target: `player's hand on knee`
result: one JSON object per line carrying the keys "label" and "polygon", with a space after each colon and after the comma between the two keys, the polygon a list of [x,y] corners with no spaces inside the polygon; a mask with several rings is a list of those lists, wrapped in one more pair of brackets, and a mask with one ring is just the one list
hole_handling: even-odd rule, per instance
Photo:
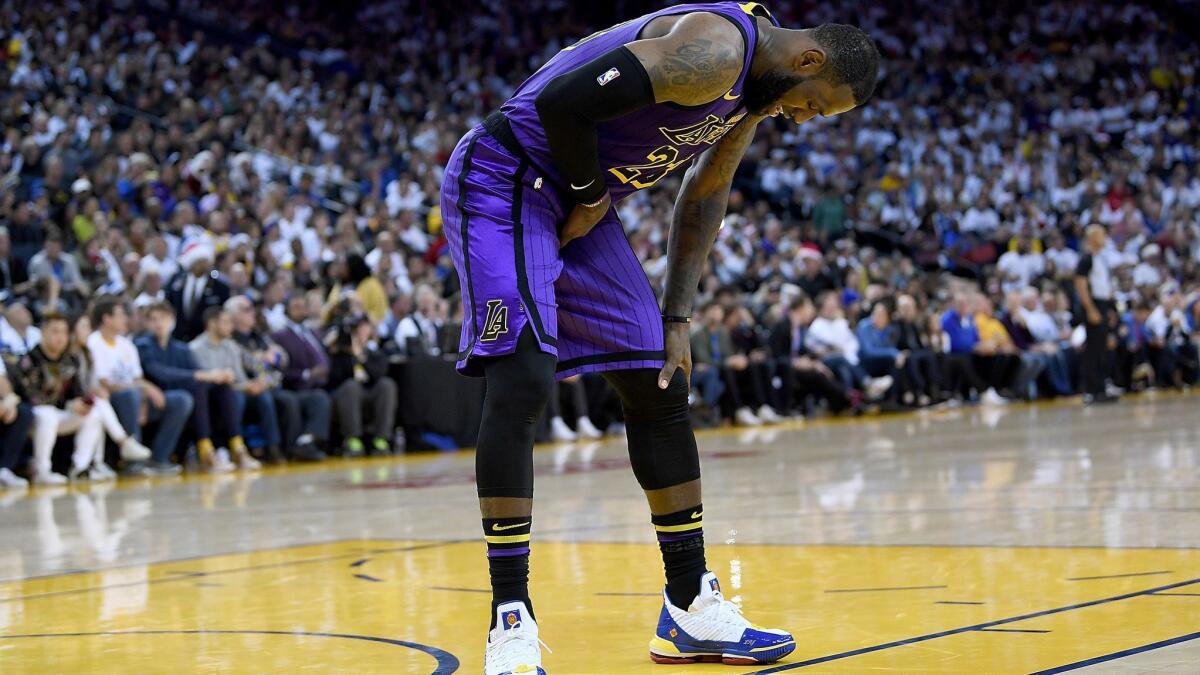
{"label": "player's hand on knee", "polygon": [[595,226],[611,207],[611,198],[607,190],[598,201],[588,204],[577,204],[568,216],[565,222],[560,235],[560,248],[565,246],[572,241],[585,235]]}
{"label": "player's hand on knee", "polygon": [[667,388],[677,369],[682,368],[684,372],[685,381],[690,381],[692,370],[692,357],[690,349],[690,341],[689,324],[677,322],[667,322],[664,326],[665,350],[665,363],[659,375],[658,382],[660,389]]}

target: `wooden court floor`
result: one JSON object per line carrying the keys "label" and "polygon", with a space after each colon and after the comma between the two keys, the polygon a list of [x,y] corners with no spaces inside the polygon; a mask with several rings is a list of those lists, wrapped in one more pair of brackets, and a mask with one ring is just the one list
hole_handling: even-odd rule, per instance
{"label": "wooden court floor", "polygon": [[[1200,398],[1157,395],[1094,410],[1063,403],[796,424],[760,432],[719,431],[701,434],[709,565],[755,623],[789,628],[797,636],[797,651],[774,667],[654,666],[645,651],[660,605],[661,570],[648,518],[619,441],[538,449],[532,590],[550,673],[694,673],[1200,673]],[[271,470],[252,477],[195,477],[0,495],[0,673],[479,673],[489,597],[468,452],[427,457],[349,462]]]}

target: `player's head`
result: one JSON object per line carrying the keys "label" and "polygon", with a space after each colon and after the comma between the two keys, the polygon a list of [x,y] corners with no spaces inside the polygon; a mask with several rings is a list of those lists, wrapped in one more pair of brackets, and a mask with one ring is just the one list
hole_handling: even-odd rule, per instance
{"label": "player's head", "polygon": [[842,24],[824,24],[814,28],[802,30],[782,30],[775,47],[782,55],[779,65],[765,74],[747,81],[744,95],[747,108],[755,114],[781,114],[801,123],[818,115],[829,117],[846,112],[865,102],[874,92],[880,55],[872,39],[859,28]]}

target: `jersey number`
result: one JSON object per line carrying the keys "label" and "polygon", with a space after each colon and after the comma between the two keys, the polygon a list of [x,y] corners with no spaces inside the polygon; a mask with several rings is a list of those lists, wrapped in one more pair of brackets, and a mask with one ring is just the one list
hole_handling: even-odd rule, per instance
{"label": "jersey number", "polygon": [[680,160],[678,148],[670,145],[663,145],[650,152],[647,156],[648,163],[615,168],[611,168],[610,172],[620,180],[622,184],[631,184],[638,189],[649,187],[655,184],[678,166],[689,161],[691,157]]}

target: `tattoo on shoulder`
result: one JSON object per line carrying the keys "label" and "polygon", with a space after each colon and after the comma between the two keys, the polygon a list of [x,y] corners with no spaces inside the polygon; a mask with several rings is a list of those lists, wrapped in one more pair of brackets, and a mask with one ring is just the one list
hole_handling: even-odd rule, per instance
{"label": "tattoo on shoulder", "polygon": [[697,38],[684,42],[673,51],[663,56],[662,60],[650,68],[649,74],[657,89],[670,100],[683,102],[711,100],[727,82],[735,78],[741,67],[741,60],[734,49],[728,46],[714,43],[710,40]]}

